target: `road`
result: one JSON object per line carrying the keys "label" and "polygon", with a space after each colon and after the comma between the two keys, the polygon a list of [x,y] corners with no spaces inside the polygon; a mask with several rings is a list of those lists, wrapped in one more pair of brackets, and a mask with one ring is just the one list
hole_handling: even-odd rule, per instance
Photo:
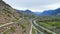
{"label": "road", "polygon": [[30,30],[30,34],[32,34],[32,20],[30,20],[31,26]]}
{"label": "road", "polygon": [[[5,23],[7,24],[0,25],[0,28],[11,24],[18,23],[18,21],[22,20],[24,17],[15,22]],[[0,33],[2,34],[10,28],[6,29],[4,32]]]}
{"label": "road", "polygon": [[43,29],[44,30],[48,31],[46,32],[51,32],[53,34],[58,34],[44,27],[37,24],[36,21],[38,20],[34,20],[33,23],[37,26]]}
{"label": "road", "polygon": [[45,34],[44,33],[37,29],[33,23],[35,22],[33,22],[35,18],[33,19],[32,20],[32,27],[37,30],[36,33],[37,31],[40,32],[41,34]]}
{"label": "road", "polygon": [[[18,22],[11,22],[9,23],[5,23],[7,24],[0,25],[0,28],[11,24],[16,23]],[[19,21],[23,19],[22,17],[21,19],[17,20]]]}
{"label": "road", "polygon": [[[30,34],[32,33],[32,27],[34,27],[34,29],[36,29],[37,31],[40,32],[41,34],[45,34],[36,28],[35,26],[37,26],[43,29],[43,30],[46,30],[47,32],[52,32],[53,34],[58,34],[48,29],[43,27],[44,27],[39,25],[36,23],[37,20],[34,20],[33,22],[31,21],[31,30],[30,30]],[[3,27],[14,23],[17,23],[17,22],[10,22],[10,23],[7,23],[2,25],[0,25],[0,27]],[[22,20],[23,18],[20,19],[18,21]],[[35,23],[35,26],[34,26]],[[33,24],[34,23],[34,24]]]}
{"label": "road", "polygon": [[45,34],[39,30],[34,26],[32,27],[42,34]]}

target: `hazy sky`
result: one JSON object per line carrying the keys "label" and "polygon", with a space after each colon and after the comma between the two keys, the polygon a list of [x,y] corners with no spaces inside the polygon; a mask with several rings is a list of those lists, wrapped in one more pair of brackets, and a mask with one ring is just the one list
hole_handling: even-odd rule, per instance
{"label": "hazy sky", "polygon": [[60,8],[60,0],[2,0],[4,1],[8,4],[12,6],[12,7],[17,9],[24,10],[28,9],[35,12],[37,11],[40,12],[38,11],[49,10],[59,8]]}

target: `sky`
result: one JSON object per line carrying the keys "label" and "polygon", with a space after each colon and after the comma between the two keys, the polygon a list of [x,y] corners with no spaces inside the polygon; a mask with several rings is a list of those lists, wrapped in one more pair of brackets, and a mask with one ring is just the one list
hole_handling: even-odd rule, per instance
{"label": "sky", "polygon": [[60,0],[2,0],[4,1],[12,7],[16,9],[23,10],[27,10],[28,9],[34,12],[43,12],[45,10],[53,10],[59,8],[60,8]]}

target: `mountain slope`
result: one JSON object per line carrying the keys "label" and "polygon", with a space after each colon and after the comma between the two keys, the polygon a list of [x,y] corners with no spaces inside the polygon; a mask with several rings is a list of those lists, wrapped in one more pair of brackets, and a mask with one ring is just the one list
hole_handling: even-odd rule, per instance
{"label": "mountain slope", "polygon": [[1,17],[0,22],[1,24],[8,23],[16,19],[17,18],[21,18],[19,16],[21,15],[17,12],[15,11],[17,10],[15,10],[10,6],[1,0],[0,1],[0,19]]}
{"label": "mountain slope", "polygon": [[[0,34],[24,34],[25,33],[25,34],[29,34],[30,33],[30,27],[31,27],[30,20],[29,18],[23,18],[24,16],[23,16],[24,14],[21,13],[16,11],[17,11],[10,6],[1,0],[0,0]],[[9,22],[10,24],[8,24]],[[4,25],[3,27],[2,25]],[[21,18],[22,18],[22,19]],[[6,24],[7,24],[7,25]],[[1,26],[2,26],[2,27]]]}
{"label": "mountain slope", "polygon": [[14,9],[19,13],[21,13],[25,16],[23,17],[28,17],[32,18],[36,16],[35,15],[34,12],[33,12],[29,10],[20,10]]}
{"label": "mountain slope", "polygon": [[21,13],[30,15],[34,13],[33,12],[29,10],[17,10],[17,12],[21,12]]}
{"label": "mountain slope", "polygon": [[54,16],[60,15],[60,8],[53,10],[49,10],[45,11],[42,13],[40,14],[42,15],[49,16],[56,15]]}

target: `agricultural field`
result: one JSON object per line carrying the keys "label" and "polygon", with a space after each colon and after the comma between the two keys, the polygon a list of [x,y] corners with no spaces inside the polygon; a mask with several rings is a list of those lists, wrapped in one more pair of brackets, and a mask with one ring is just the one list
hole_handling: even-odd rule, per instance
{"label": "agricultural field", "polygon": [[52,17],[40,17],[37,21],[37,22],[39,25],[44,27],[50,30],[59,34],[60,34],[60,18],[58,16],[54,17],[56,16]]}

